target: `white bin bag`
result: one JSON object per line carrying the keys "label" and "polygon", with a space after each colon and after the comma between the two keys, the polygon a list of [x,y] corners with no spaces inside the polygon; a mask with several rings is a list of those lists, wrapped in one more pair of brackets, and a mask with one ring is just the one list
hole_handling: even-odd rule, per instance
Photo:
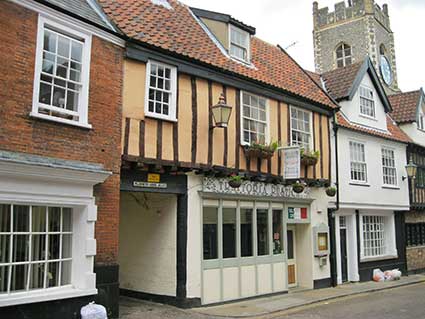
{"label": "white bin bag", "polygon": [[83,319],[107,319],[107,314],[106,309],[104,306],[95,304],[94,302],[91,303],[81,308],[81,313],[80,311],[81,317]]}

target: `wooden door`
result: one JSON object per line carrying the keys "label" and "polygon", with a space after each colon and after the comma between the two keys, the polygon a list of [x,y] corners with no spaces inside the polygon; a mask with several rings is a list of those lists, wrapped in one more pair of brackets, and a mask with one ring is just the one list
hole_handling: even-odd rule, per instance
{"label": "wooden door", "polygon": [[293,287],[297,286],[297,282],[296,251],[296,238],[295,227],[288,227],[287,234],[287,242],[288,246],[287,250],[288,262],[288,287]]}

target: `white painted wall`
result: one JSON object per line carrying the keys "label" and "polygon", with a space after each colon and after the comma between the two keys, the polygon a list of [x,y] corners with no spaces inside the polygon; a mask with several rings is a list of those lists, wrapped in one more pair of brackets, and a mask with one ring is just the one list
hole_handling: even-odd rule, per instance
{"label": "white painted wall", "polygon": [[177,206],[177,195],[171,195],[122,192],[120,204],[120,238],[119,244],[120,288],[154,294],[176,296],[176,228]]}
{"label": "white painted wall", "polygon": [[[368,135],[359,133],[347,129],[339,128],[338,133],[339,188],[341,208],[361,208],[399,210],[409,210],[408,181],[402,180],[402,176],[406,176],[405,164],[407,163],[406,158],[406,149],[407,145]],[[365,150],[367,166],[367,172],[368,180],[365,186],[360,186],[351,182],[350,169],[350,156],[349,141],[351,140],[361,142],[365,144]],[[383,187],[383,177],[381,155],[381,147],[384,146],[394,149],[397,172],[397,180],[398,186],[395,188],[389,188]]]}
{"label": "white painted wall", "polygon": [[372,127],[382,131],[387,131],[387,126],[385,110],[382,102],[379,97],[378,93],[368,73],[366,73],[361,83],[364,86],[372,90],[374,95],[375,101],[375,119],[362,115],[360,112],[360,90],[359,88],[351,101],[341,101],[340,103],[342,112],[346,115],[350,122],[358,124],[369,127]]}
{"label": "white painted wall", "polygon": [[425,147],[425,131],[418,129],[417,122],[412,122],[414,123],[409,123],[400,125],[400,127],[414,142],[415,143]]}

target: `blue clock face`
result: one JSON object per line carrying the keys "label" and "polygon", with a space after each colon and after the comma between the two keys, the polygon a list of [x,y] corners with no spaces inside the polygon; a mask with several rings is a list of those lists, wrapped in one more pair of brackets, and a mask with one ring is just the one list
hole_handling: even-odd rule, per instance
{"label": "blue clock face", "polygon": [[383,55],[382,55],[380,59],[380,68],[382,77],[384,81],[387,85],[391,85],[393,78],[391,67],[389,62],[387,58]]}

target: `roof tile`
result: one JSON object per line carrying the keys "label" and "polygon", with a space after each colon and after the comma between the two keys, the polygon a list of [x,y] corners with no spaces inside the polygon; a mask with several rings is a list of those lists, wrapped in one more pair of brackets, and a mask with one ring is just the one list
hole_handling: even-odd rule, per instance
{"label": "roof tile", "polygon": [[397,123],[401,123],[416,122],[416,117],[417,105],[418,105],[421,93],[421,89],[416,91],[409,92],[388,96],[393,109],[391,115]]}

